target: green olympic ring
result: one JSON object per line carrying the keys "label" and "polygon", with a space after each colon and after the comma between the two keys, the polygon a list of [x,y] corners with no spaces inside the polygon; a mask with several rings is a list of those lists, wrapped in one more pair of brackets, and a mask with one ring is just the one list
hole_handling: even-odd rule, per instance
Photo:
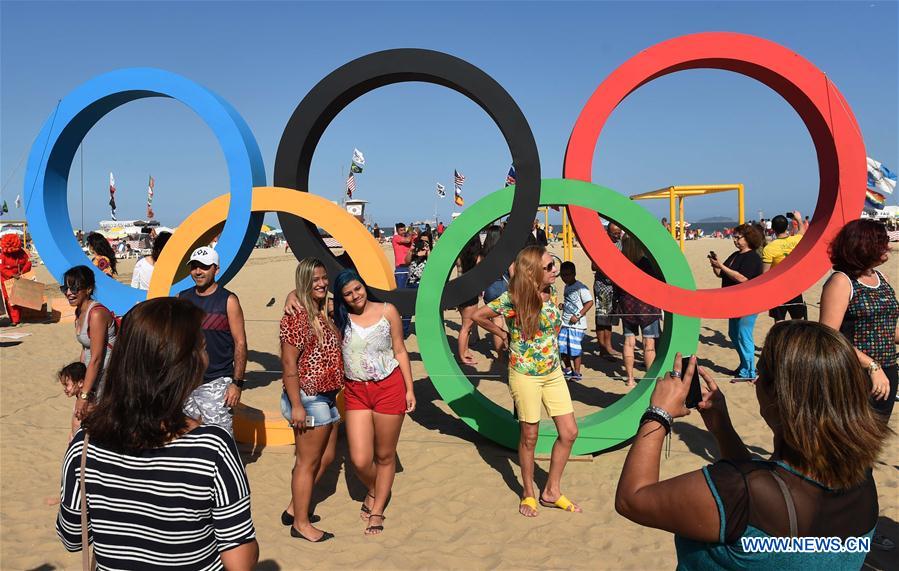
{"label": "green olympic ring", "polygon": [[[469,207],[449,225],[431,253],[419,286],[415,315],[420,354],[433,385],[442,398],[467,425],[482,435],[506,447],[516,449],[519,438],[519,426],[512,413],[481,394],[460,370],[447,341],[440,303],[444,288],[459,252],[468,240],[494,221],[510,212],[514,195],[513,185],[486,196]],[[639,239],[662,272],[665,282],[681,288],[696,290],[695,282],[686,260],[668,233],[648,211],[611,189],[587,182],[567,179],[542,179],[540,205],[574,205],[592,209],[607,219],[613,220]],[[630,439],[636,434],[640,417],[648,405],[655,382],[639,382],[636,388],[605,409],[578,419],[579,434],[571,454],[590,454],[606,450]],[[665,312],[663,331],[657,349],[658,356],[645,376],[653,379],[672,367],[676,353],[694,354],[698,345],[700,319]],[[536,451],[548,454],[558,434],[551,420],[543,420],[540,425]]]}

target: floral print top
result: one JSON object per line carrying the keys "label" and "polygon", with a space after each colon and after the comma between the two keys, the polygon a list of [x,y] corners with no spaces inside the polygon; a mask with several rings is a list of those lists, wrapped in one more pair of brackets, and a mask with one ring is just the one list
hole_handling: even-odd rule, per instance
{"label": "floral print top", "polygon": [[555,288],[551,288],[549,300],[544,302],[540,315],[538,332],[533,339],[524,339],[516,318],[516,312],[508,290],[488,304],[489,308],[505,318],[510,334],[509,345],[510,367],[522,374],[534,376],[546,375],[557,369],[560,365],[558,338],[562,322],[560,309],[554,301],[556,297]]}

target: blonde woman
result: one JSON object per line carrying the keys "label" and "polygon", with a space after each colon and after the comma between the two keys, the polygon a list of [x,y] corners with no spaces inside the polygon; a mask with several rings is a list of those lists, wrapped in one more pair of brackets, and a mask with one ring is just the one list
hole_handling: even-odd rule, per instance
{"label": "blonde woman", "polygon": [[[539,503],[545,507],[553,507],[572,512],[582,512],[580,508],[561,493],[561,477],[578,432],[569,391],[562,371],[558,340],[561,323],[561,309],[556,305],[553,284],[559,271],[555,261],[542,245],[523,248],[515,260],[508,290],[474,314],[473,321],[504,341],[503,345],[509,348],[509,387],[517,411],[520,428],[519,459],[522,477],[523,493],[518,512],[527,517],[537,516],[537,497],[534,490],[534,457],[542,404],[556,425],[558,437],[553,447],[547,484],[540,496]],[[507,321],[508,333],[492,321],[500,315]]]}
{"label": "blonde woman", "polygon": [[329,282],[326,270],[322,262],[314,258],[305,258],[298,264],[295,277],[296,290],[291,297],[295,310],[282,318],[280,326],[281,354],[284,390],[281,401],[282,413],[295,431],[296,460],[292,475],[292,504],[282,515],[282,524],[291,525],[291,536],[313,542],[321,542],[332,538],[333,534],[317,529],[310,521],[309,507],[313,487],[333,459],[337,433],[337,424],[340,419],[336,406],[336,395],[343,386],[343,364],[338,333],[327,314],[327,303]]}

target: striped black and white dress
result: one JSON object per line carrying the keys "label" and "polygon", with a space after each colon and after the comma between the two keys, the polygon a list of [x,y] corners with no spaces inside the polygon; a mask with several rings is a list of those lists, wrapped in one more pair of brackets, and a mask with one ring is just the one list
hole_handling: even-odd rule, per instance
{"label": "striped black and white dress", "polygon": [[[223,569],[219,553],[255,539],[248,481],[233,438],[222,427],[202,425],[160,448],[146,450],[134,455],[113,452],[89,442],[86,470],[86,487],[90,541],[94,547],[98,569]],[[82,548],[79,482],[84,433],[79,429],[70,443],[63,462],[60,508],[57,521],[57,532],[67,550],[76,552]]]}

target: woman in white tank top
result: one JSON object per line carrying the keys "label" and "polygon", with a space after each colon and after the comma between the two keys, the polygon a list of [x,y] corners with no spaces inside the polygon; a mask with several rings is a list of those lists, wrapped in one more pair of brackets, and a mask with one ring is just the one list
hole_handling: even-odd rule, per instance
{"label": "woman in white tank top", "polygon": [[345,387],[346,429],[351,460],[357,474],[369,491],[362,504],[360,516],[369,523],[365,531],[366,535],[380,534],[384,528],[384,511],[395,475],[396,447],[405,414],[414,411],[416,403],[414,395],[410,360],[403,341],[402,317],[392,304],[376,302],[370,299],[366,285],[354,270],[343,270],[334,281],[334,321],[341,335],[346,382]]}

